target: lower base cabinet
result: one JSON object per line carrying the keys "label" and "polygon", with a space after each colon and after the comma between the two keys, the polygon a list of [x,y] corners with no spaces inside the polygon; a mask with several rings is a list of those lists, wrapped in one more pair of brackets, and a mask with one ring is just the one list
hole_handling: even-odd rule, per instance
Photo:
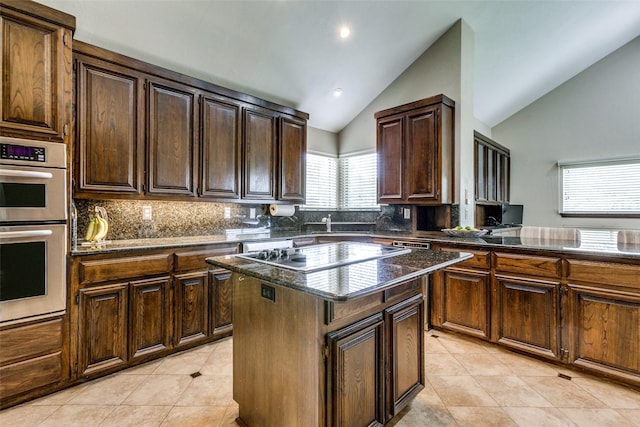
{"label": "lower base cabinet", "polygon": [[547,281],[512,277],[496,275],[497,296],[500,309],[498,322],[496,326],[498,338],[498,343],[544,357],[557,360],[561,357],[560,350],[560,332],[559,323],[560,319],[559,298],[560,283]]}
{"label": "lower base cabinet", "polygon": [[207,301],[208,281],[208,271],[203,271],[199,272],[189,273],[175,275],[174,280],[175,318],[175,345],[179,347],[199,341],[203,341],[208,336],[208,305]]}
{"label": "lower base cabinet", "polygon": [[129,322],[130,350],[129,354],[131,359],[146,358],[158,352],[162,352],[171,347],[170,338],[171,315],[170,304],[170,276],[164,276],[157,278],[131,282],[129,288]]}
{"label": "lower base cabinet", "polygon": [[212,323],[210,327],[211,334],[215,337],[227,335],[231,333],[232,329],[232,290],[231,273],[223,269],[217,269],[209,272],[210,307],[214,310],[210,317]]}

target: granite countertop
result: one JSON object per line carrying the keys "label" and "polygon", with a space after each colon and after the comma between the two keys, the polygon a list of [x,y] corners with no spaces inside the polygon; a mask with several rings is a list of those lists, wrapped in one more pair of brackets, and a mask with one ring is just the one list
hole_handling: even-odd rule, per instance
{"label": "granite countertop", "polygon": [[605,256],[615,258],[640,258],[640,245],[604,245],[599,242],[583,238],[582,242],[577,245],[572,242],[559,240],[545,241],[522,241],[520,237],[484,236],[477,238],[450,237],[441,232],[422,232],[418,237],[406,232],[378,232],[370,233],[358,232],[306,233],[290,231],[252,234],[212,235],[113,241],[103,245],[81,246],[71,251],[72,256],[122,252],[137,249],[155,249],[187,247],[197,245],[222,244],[238,244],[243,242],[270,239],[284,239],[322,237],[373,237],[406,241],[426,242],[446,244],[461,244],[488,248],[521,249],[569,253],[577,253],[585,255]]}
{"label": "granite countertop", "polygon": [[239,273],[314,295],[324,299],[336,301],[343,301],[384,290],[405,281],[413,279],[468,259],[472,257],[470,253],[460,252],[451,252],[428,250],[412,250],[411,252],[391,257],[367,261],[306,273],[279,267],[231,255],[207,258],[208,263]]}

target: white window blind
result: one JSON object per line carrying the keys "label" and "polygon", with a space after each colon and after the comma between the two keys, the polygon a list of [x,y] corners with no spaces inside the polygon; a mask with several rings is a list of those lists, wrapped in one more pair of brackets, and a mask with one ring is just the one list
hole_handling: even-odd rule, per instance
{"label": "white window blind", "polygon": [[309,209],[337,210],[338,205],[338,159],[321,155],[307,154],[306,189],[306,203],[300,208]]}
{"label": "white window blind", "polygon": [[566,214],[614,214],[640,214],[640,159],[627,159],[623,160],[614,160],[585,163],[569,163],[559,164],[561,188],[561,203],[560,212]]}
{"label": "white window blind", "polygon": [[340,208],[346,210],[356,210],[379,209],[377,202],[377,187],[376,183],[377,169],[377,156],[375,152],[370,154],[360,155],[340,158]]}
{"label": "white window blind", "polygon": [[377,187],[376,183],[377,169],[376,164],[377,158],[375,153],[346,157],[340,159],[307,153],[306,202],[300,209],[306,210],[368,210],[379,209],[377,202]]}

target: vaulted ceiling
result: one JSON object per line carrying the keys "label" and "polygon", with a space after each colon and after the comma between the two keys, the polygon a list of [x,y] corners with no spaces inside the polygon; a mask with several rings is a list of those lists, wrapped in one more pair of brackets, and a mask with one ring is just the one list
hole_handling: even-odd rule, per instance
{"label": "vaulted ceiling", "polygon": [[[454,1],[450,0],[151,0],[39,0],[39,2],[77,16],[76,38],[146,61],[308,112],[311,126],[337,133],[346,125],[433,43],[461,17],[473,30],[475,35],[474,83],[474,111],[476,118],[490,126],[497,124],[623,45],[640,35],[640,0],[598,0],[500,0]],[[351,28],[351,36],[342,40],[337,33],[343,24]],[[332,96],[337,87],[344,91],[339,98]]]}

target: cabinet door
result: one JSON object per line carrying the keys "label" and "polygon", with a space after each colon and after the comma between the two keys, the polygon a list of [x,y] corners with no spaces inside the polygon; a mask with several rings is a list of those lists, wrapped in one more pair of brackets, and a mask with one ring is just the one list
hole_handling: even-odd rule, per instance
{"label": "cabinet door", "polygon": [[170,347],[170,331],[171,317],[169,299],[169,276],[132,282],[130,284],[129,300],[130,312],[129,322],[130,350],[130,358],[135,359],[166,350]]}
{"label": "cabinet door", "polygon": [[434,325],[483,338],[489,340],[490,328],[490,313],[491,308],[490,299],[490,272],[456,269],[447,269],[440,273],[436,273],[433,277],[433,287],[430,302],[432,306],[432,321]]}
{"label": "cabinet door", "polygon": [[1,20],[2,75],[0,128],[9,134],[40,139],[50,139],[62,141],[65,135],[65,100],[71,93],[71,69],[65,69],[66,65],[70,66],[71,50],[71,32],[55,24],[11,11],[3,8]]}
{"label": "cabinet door", "polygon": [[404,116],[400,115],[378,120],[377,127],[378,177],[377,175],[378,187],[378,201],[381,203],[398,203],[404,200],[404,121]]}
{"label": "cabinet door", "polygon": [[387,384],[386,388],[387,404],[387,420],[399,413],[424,387],[424,354],[423,350],[424,342],[423,320],[424,306],[423,295],[419,294],[385,310],[385,321],[388,331],[388,338]]}
{"label": "cabinet door", "polygon": [[209,273],[211,300],[210,306],[212,311],[211,316],[211,331],[214,336],[231,332],[232,328],[232,290],[231,273],[226,270],[216,270]]}
{"label": "cabinet door", "polygon": [[244,127],[242,197],[247,199],[268,200],[275,200],[276,145],[276,118],[274,112],[256,107],[244,109]]}
{"label": "cabinet door", "polygon": [[440,199],[441,177],[442,172],[440,163],[441,153],[440,144],[438,140],[438,107],[427,107],[410,113],[406,119],[406,148],[404,173],[406,185],[405,189],[407,202],[430,200],[436,200]]}
{"label": "cabinet door", "polygon": [[144,109],[143,80],[131,70],[77,54],[77,91],[76,95],[77,113],[77,149],[75,175],[75,193],[98,192],[140,194],[142,190],[142,172],[144,153]]}
{"label": "cabinet door", "polygon": [[206,338],[208,333],[207,284],[208,271],[200,272],[181,274],[174,276],[174,291],[175,307],[174,314],[176,331],[175,332],[177,346],[188,344]]}
{"label": "cabinet door", "polygon": [[559,338],[560,334],[559,319],[559,282],[555,282],[496,275],[496,283],[498,295],[499,307],[498,342],[505,345],[552,359],[559,359]]}
{"label": "cabinet door", "polygon": [[294,203],[304,203],[305,197],[306,165],[306,136],[307,130],[305,121],[289,117],[284,117],[280,119],[279,156],[280,162],[278,182],[279,180],[278,199],[288,201]]}
{"label": "cabinet door", "polygon": [[377,314],[359,322],[327,335],[330,356],[327,372],[328,377],[327,382],[328,403],[327,410],[327,425],[344,427],[359,426],[380,426],[384,424],[384,324],[382,314]]}
{"label": "cabinet door", "polygon": [[79,308],[78,371],[79,375],[89,375],[122,365],[127,364],[127,283],[121,283],[105,286],[82,289],[79,293]]}
{"label": "cabinet door", "polygon": [[201,121],[202,125],[201,144],[201,169],[200,196],[230,199],[238,199],[240,195],[240,164],[241,152],[240,125],[241,121],[240,106],[231,100],[210,94],[201,97]]}
{"label": "cabinet door", "polygon": [[593,286],[584,286],[570,283],[568,292],[569,310],[568,324],[571,335],[568,351],[569,362],[581,367],[624,378],[636,384],[640,384],[640,292],[617,292]]}
{"label": "cabinet door", "polygon": [[487,169],[487,147],[476,140],[474,153],[475,159],[475,195],[476,201],[488,201],[487,192],[487,179],[488,174]]}
{"label": "cabinet door", "polygon": [[148,181],[147,192],[151,194],[194,195],[194,170],[195,158],[196,126],[194,110],[195,93],[188,87],[171,82],[157,81],[148,81],[148,140],[147,153],[148,163],[147,167]]}

